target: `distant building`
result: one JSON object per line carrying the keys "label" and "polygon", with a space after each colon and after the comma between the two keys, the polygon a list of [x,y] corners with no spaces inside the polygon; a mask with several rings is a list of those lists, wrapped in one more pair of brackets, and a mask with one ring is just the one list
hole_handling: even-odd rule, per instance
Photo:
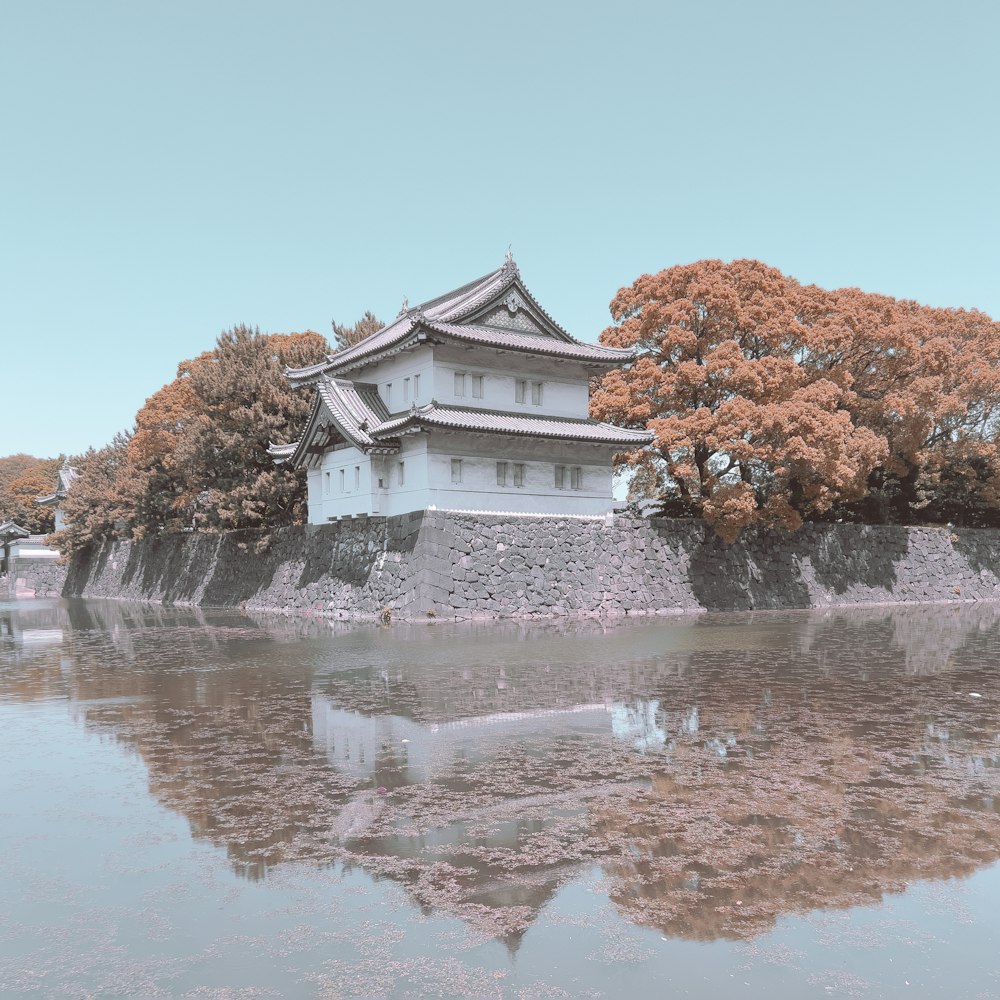
{"label": "distant building", "polygon": [[41,507],[55,507],[55,522],[54,526],[56,531],[60,530],[66,525],[62,509],[62,502],[66,497],[73,482],[78,477],[78,472],[74,467],[70,466],[67,458],[57,472],[57,479],[56,490],[53,494],[36,498],[34,502]]}
{"label": "distant building", "polygon": [[6,576],[9,572],[11,557],[11,544],[30,537],[30,532],[13,521],[6,521],[0,524],[0,572],[0,576]]}
{"label": "distant building", "polygon": [[293,385],[314,387],[315,396],[307,424],[298,442],[270,446],[273,459],[308,470],[309,522],[321,523],[345,517],[396,515],[429,508],[564,515],[604,515],[612,509],[612,456],[650,443],[651,434],[589,419],[590,379],[631,361],[633,352],[578,342],[552,320],[526,288],[510,256],[499,270],[416,307],[404,309],[386,328],[315,366],[286,372]]}
{"label": "distant building", "polygon": [[60,562],[60,553],[46,544],[45,535],[32,535],[10,521],[0,526],[0,538],[3,544],[3,582],[0,586],[0,599],[30,598],[61,595],[68,567]]}

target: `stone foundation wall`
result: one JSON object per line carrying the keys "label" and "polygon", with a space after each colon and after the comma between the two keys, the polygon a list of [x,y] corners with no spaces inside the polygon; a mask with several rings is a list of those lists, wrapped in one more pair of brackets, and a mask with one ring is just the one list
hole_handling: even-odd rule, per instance
{"label": "stone foundation wall", "polygon": [[69,567],[65,564],[53,559],[41,559],[13,558],[10,572],[0,583],[0,593],[9,599],[29,597],[57,597],[61,595],[66,581]]}
{"label": "stone foundation wall", "polygon": [[310,611],[340,617],[375,618],[388,606],[396,617],[512,617],[577,614],[649,614],[696,610],[770,609],[881,603],[912,603],[1000,599],[1000,531],[813,524],[792,535],[770,532],[751,533],[733,546],[723,544],[698,522],[619,519],[614,521],[459,514],[429,510],[400,517],[277,530],[267,551],[256,553],[258,535],[173,536],[136,543],[111,543],[71,565],[65,594],[224,607]]}
{"label": "stone foundation wall", "polygon": [[377,617],[388,603],[403,614],[417,602],[419,580],[417,542],[423,517],[422,513],[389,519],[358,520],[280,529],[272,533],[270,546],[258,553],[261,536],[252,533],[168,535],[136,543],[113,542],[72,561],[65,595],[223,607],[339,612],[349,617]]}
{"label": "stone foundation wall", "polygon": [[664,614],[678,611],[801,608],[843,605],[1000,599],[1000,531],[812,524],[792,536],[762,531],[726,546],[701,525],[690,521],[513,517],[427,511],[393,518],[350,521],[277,530],[267,551],[256,553],[258,535],[178,535],[136,543],[114,542],[71,563],[65,595],[267,610],[308,611],[342,617],[376,618],[389,606],[395,617],[518,617],[577,614]]}

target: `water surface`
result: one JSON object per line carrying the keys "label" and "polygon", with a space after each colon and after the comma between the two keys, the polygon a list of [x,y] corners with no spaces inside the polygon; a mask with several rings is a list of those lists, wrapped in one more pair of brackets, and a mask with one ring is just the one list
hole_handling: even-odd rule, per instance
{"label": "water surface", "polygon": [[637,989],[691,997],[997,996],[1000,987],[1000,607],[990,605],[718,615],[656,621],[354,626],[318,621],[96,602],[21,601],[0,606],[0,996],[298,997],[615,997]]}

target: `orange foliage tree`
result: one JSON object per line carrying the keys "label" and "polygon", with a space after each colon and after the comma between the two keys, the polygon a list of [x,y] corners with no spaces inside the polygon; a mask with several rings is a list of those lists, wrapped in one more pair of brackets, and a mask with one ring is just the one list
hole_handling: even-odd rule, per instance
{"label": "orange foliage tree", "polygon": [[191,529],[216,530],[270,527],[302,521],[305,513],[305,483],[301,471],[275,466],[266,452],[269,441],[295,439],[308,413],[310,398],[291,389],[283,373],[285,365],[302,367],[324,359],[330,349],[325,339],[317,333],[264,334],[243,325],[220,334],[215,349],[179,365],[177,377],[149,398],[136,416],[134,431],[118,436],[107,448],[89,452],[78,460],[80,474],[65,505],[68,527],[55,538],[63,551],[72,551],[109,537],[141,537],[149,533]]}
{"label": "orange foliage tree", "polygon": [[108,446],[96,450],[92,448],[72,460],[78,474],[62,504],[65,526],[50,537],[64,555],[85,548],[95,541],[110,537],[126,537],[136,524],[136,509],[145,484],[129,460],[130,433],[119,433]]}
{"label": "orange foliage tree", "polygon": [[32,533],[42,533],[52,530],[54,514],[52,507],[40,507],[33,502],[37,497],[54,493],[56,486],[57,471],[61,459],[43,459],[23,454],[0,457],[0,522],[11,520]]}
{"label": "orange foliage tree", "polygon": [[304,367],[327,358],[329,347],[325,338],[315,332],[265,335],[240,325],[221,335],[213,352],[181,366],[182,377],[188,378],[197,407],[179,440],[174,455],[184,477],[180,503],[192,512],[195,527],[218,530],[273,526],[301,521],[305,516],[305,483],[303,471],[275,465],[266,451],[270,441],[295,440],[312,406],[310,397],[293,389],[283,374],[285,366]]}
{"label": "orange foliage tree", "polygon": [[128,442],[127,459],[131,474],[142,482],[142,489],[136,494],[130,527],[135,537],[140,537],[150,531],[165,530],[178,530],[190,524],[191,519],[185,498],[186,474],[178,455],[178,447],[195,419],[204,410],[189,377],[190,369],[202,362],[206,355],[181,364],[178,377],[150,396],[137,414],[134,430]]}
{"label": "orange foliage tree", "polygon": [[610,307],[614,323],[600,335],[606,345],[639,347],[635,362],[604,377],[591,399],[593,416],[633,426],[648,426],[656,436],[652,447],[618,457],[633,470],[631,496],[664,496],[689,512],[700,514],[728,541],[754,523],[796,529],[804,519],[837,515],[909,521],[975,505],[997,508],[996,418],[999,396],[1000,326],[981,313],[930,308],[852,289],[829,291],[801,284],[758,261],[703,261],[643,276],[617,294]]}
{"label": "orange foliage tree", "polygon": [[[897,304],[898,321],[910,343],[891,359],[897,370],[895,384],[865,394],[865,409],[858,415],[887,436],[891,461],[873,478],[872,489],[884,516],[886,508],[896,521],[948,521],[960,524],[997,524],[1000,507],[1000,451],[997,432],[1000,427],[1000,324],[979,311],[928,308],[907,302]],[[905,374],[899,371],[899,356],[905,357]]]}
{"label": "orange foliage tree", "polygon": [[804,516],[827,513],[836,501],[863,497],[870,471],[887,456],[884,439],[850,419],[850,388],[808,360],[829,346],[798,314],[797,285],[776,270],[754,261],[706,261],[644,276],[617,294],[611,307],[616,324],[603,332],[601,342],[618,347],[638,345],[641,352],[632,366],[606,375],[591,402],[595,417],[633,425],[646,424],[655,433],[654,447],[629,454],[624,460],[636,468],[634,487],[648,494],[673,492],[687,508],[699,512],[729,541],[745,526],[762,522],[796,529]]}

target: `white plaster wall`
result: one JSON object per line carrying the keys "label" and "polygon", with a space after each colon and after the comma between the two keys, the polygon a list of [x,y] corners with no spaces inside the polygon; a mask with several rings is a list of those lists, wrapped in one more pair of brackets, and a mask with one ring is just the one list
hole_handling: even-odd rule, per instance
{"label": "white plaster wall", "polygon": [[[587,378],[572,377],[572,371],[562,374],[558,361],[536,360],[535,368],[530,374],[473,363],[481,358],[477,352],[469,352],[468,360],[439,361],[434,368],[434,397],[439,402],[471,408],[481,408],[522,413],[526,415],[540,415],[584,418],[588,417],[589,383]],[[541,405],[532,404],[531,382],[543,383]],[[461,397],[455,394],[455,373],[465,373],[465,392]],[[473,378],[476,374],[483,376],[483,395],[480,399],[473,396]],[[519,379],[526,381],[525,403],[516,403],[516,383]]]}
{"label": "white plaster wall", "polygon": [[[385,513],[390,516],[426,509],[432,503],[429,478],[428,459],[428,438],[425,434],[406,435],[400,441],[400,453],[385,457],[389,472],[387,490],[383,492]],[[400,461],[404,466],[404,483],[400,487],[398,469]]]}
{"label": "white plaster wall", "polygon": [[[611,465],[612,447],[511,438],[501,439],[484,435],[440,432],[403,436],[399,454],[366,456],[354,448],[326,453],[321,468],[309,472],[309,507],[311,523],[325,523],[331,519],[364,515],[392,516],[429,508],[557,514],[602,515],[610,511],[613,502]],[[452,483],[451,459],[462,460],[462,482]],[[497,462],[507,462],[507,485],[497,484]],[[555,465],[566,466],[564,488],[555,486]],[[513,465],[525,465],[523,486],[515,486]],[[581,469],[580,489],[572,488],[572,467]],[[361,468],[361,489],[354,489],[354,466]],[[345,491],[339,489],[339,470],[345,470]],[[330,474],[329,496],[325,494],[326,473]],[[403,484],[399,480],[400,462],[404,468]]]}
{"label": "white plaster wall", "polygon": [[[428,345],[417,348],[350,372],[347,377],[354,381],[373,383],[378,386],[380,395],[392,414],[407,411],[414,402],[419,406],[430,402],[433,397],[432,350]],[[414,378],[419,374],[419,391],[414,393]],[[388,384],[392,385],[391,398],[387,400],[386,389]],[[405,393],[407,377],[409,380],[409,393]]]}
{"label": "white plaster wall", "polygon": [[[310,523],[325,523],[333,518],[377,513],[377,490],[373,489],[372,459],[355,447],[326,452],[319,468],[308,470],[308,499]],[[340,488],[340,471],[344,471],[344,490]],[[359,470],[356,478],[355,468]]]}
{"label": "white plaster wall", "polygon": [[[503,364],[496,365],[497,354],[483,350],[439,345],[420,347],[347,373],[352,380],[376,384],[391,413],[405,412],[413,404],[424,405],[435,399],[440,403],[535,414],[584,418],[588,416],[590,374],[581,364],[557,358],[527,358],[512,354],[500,357]],[[529,383],[525,403],[515,403],[515,381],[522,378]],[[542,405],[531,404],[531,381],[544,382]],[[455,371],[467,373],[464,397],[456,397],[454,379]],[[484,393],[481,399],[472,397],[472,375],[483,375]],[[414,378],[420,375],[418,392],[414,393]],[[388,384],[392,386],[391,399],[385,399]],[[410,378],[409,393],[405,392],[405,381]]]}
{"label": "white plaster wall", "polygon": [[56,560],[60,558],[60,553],[57,549],[51,548],[38,539],[25,539],[12,542],[10,548],[10,559],[39,560]]}
{"label": "white plaster wall", "polygon": [[[611,450],[605,447],[533,441],[511,438],[498,445],[481,435],[432,435],[428,463],[431,504],[444,509],[509,511],[528,513],[600,515],[610,512],[612,505]],[[513,466],[516,462],[525,465],[523,486],[514,486]],[[462,483],[452,483],[452,459],[462,460]],[[497,484],[497,463],[501,461],[507,462],[507,486]],[[557,464],[566,466],[565,487],[555,487],[555,468]],[[580,489],[571,488],[571,468],[575,466],[581,469]]]}

